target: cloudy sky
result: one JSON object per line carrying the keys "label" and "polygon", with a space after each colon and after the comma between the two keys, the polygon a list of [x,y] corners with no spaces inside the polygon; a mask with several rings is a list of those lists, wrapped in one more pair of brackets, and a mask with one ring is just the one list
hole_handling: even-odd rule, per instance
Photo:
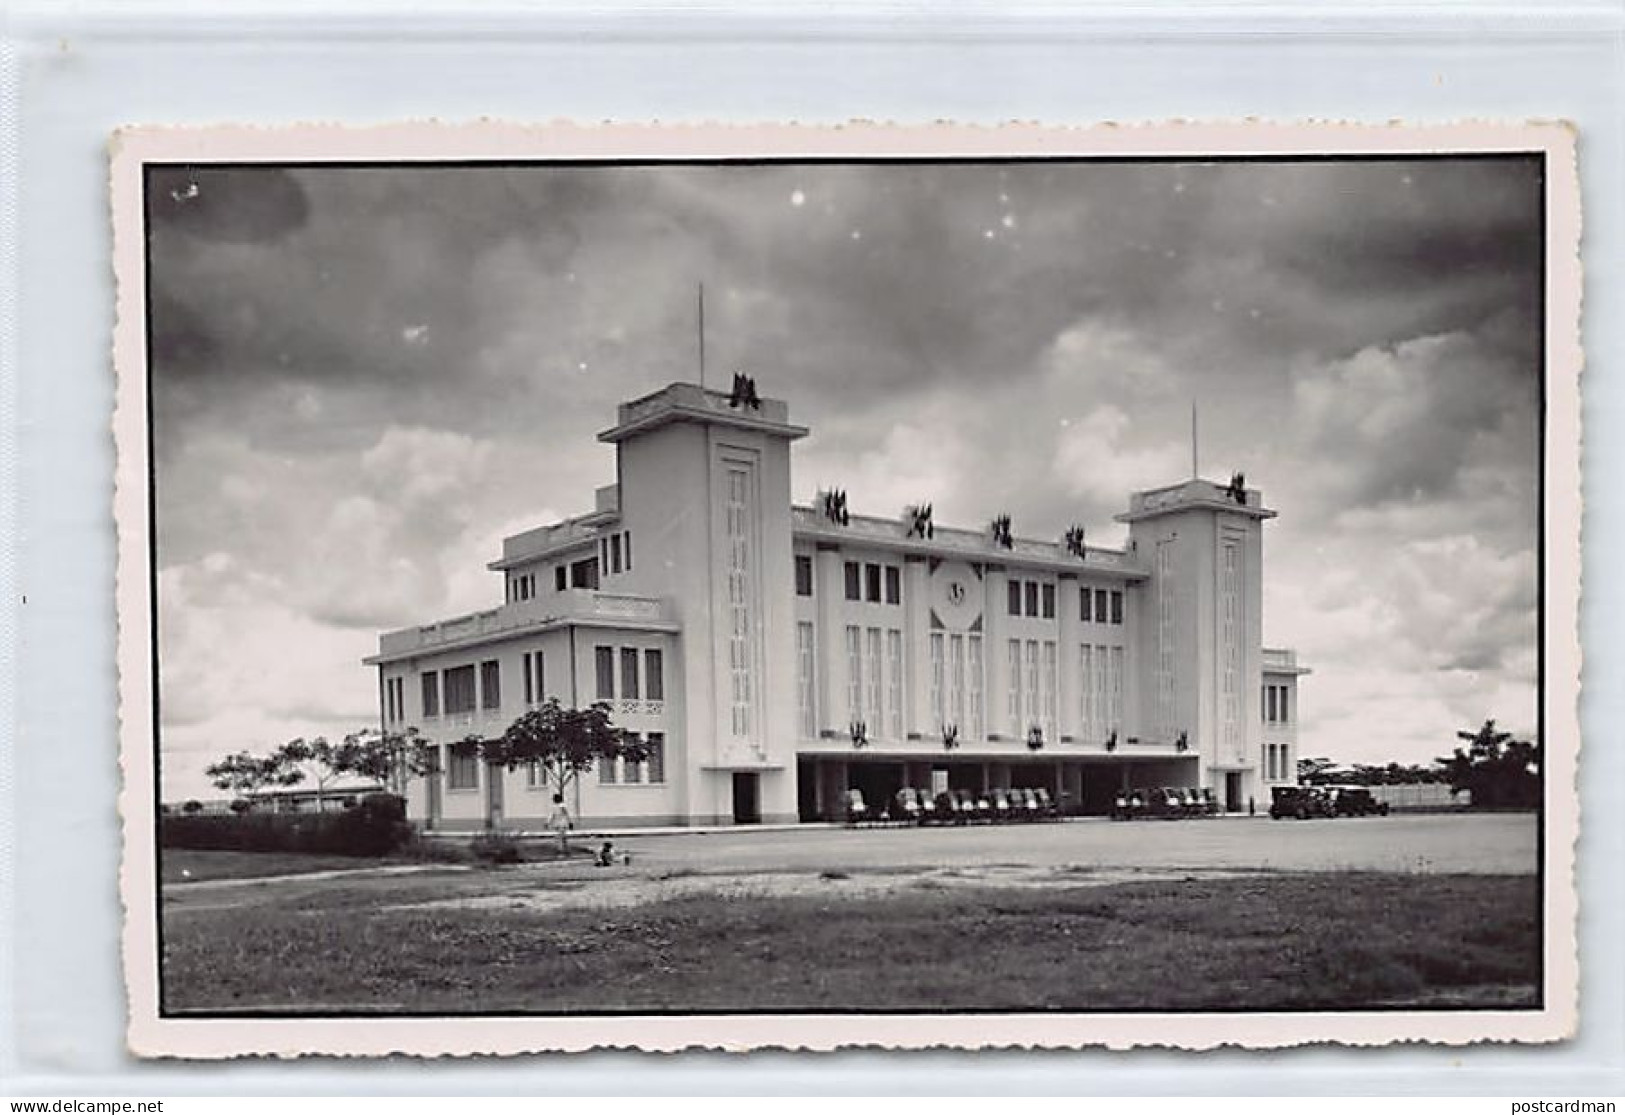
{"label": "cloudy sky", "polygon": [[696,375],[696,284],[707,284],[707,361],[716,381],[744,369],[814,432],[796,448],[795,498],[840,484],[857,512],[894,516],[908,501],[934,500],[939,522],[979,526],[1004,509],[1020,534],[1048,538],[1081,521],[1095,544],[1117,544],[1126,493],[1188,475],[1190,405],[1200,404],[1203,473],[1222,479],[1239,468],[1281,515],[1266,527],[1265,642],[1296,647],[1315,672],[1303,685],[1302,751],[1350,761],[1426,761],[1450,748],[1454,730],[1493,717],[1525,733],[1535,728],[1539,391],[1540,168],[1524,160],[1343,162],[157,170],[149,180],[163,758],[166,796],[213,795],[200,771],[223,752],[376,723],[376,676],[359,664],[380,631],[500,603],[501,579],[485,569],[504,534],[587,509],[594,486],[613,481],[613,451],[593,440],[620,401]]}

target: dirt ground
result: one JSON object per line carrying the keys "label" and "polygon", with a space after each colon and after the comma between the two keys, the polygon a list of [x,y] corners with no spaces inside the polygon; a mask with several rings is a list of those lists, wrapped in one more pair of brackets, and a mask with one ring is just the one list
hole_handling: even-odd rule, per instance
{"label": "dirt ground", "polygon": [[619,838],[613,843],[631,862],[601,869],[584,863],[544,863],[494,870],[425,870],[407,875],[378,872],[165,886],[165,909],[180,914],[282,901],[336,885],[374,893],[382,908],[556,911],[587,908],[623,908],[695,895],[860,897],[991,887],[1096,886],[1127,882],[1225,878],[1261,872],[1363,871],[1426,874],[1533,874],[1536,869],[1536,817],[1526,814],[1483,814],[1271,822],[1266,819],[1115,823],[1107,821],[936,829],[814,829],[778,832],[736,832]]}

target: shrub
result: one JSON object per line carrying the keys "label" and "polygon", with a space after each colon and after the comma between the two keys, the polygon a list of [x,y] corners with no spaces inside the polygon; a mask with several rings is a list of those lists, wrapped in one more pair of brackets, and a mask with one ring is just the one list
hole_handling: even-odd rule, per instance
{"label": "shrub", "polygon": [[201,802],[195,799],[190,799],[185,802],[182,807],[183,814],[194,815],[201,813],[204,807]]}
{"label": "shrub", "polygon": [[169,815],[160,819],[160,842],[164,847],[255,852],[317,853],[373,857],[387,855],[412,837],[412,826],[404,820],[404,802],[393,794],[370,795],[358,806],[340,813],[320,814],[257,814],[253,813]]}
{"label": "shrub", "polygon": [[470,851],[480,861],[493,864],[518,864],[522,859],[519,841],[513,834],[500,830],[488,830],[475,836],[470,845]]}

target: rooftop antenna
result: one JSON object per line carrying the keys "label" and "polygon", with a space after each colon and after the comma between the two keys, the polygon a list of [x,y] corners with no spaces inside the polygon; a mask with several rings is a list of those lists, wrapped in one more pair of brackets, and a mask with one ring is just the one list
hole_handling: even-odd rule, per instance
{"label": "rooftop antenna", "polygon": [[1198,435],[1198,412],[1196,403],[1193,399],[1191,411],[1191,474],[1193,480],[1199,478]]}
{"label": "rooftop antenna", "polygon": [[699,367],[699,379],[702,390],[705,386],[705,319],[704,286],[702,281],[698,287],[698,345]]}

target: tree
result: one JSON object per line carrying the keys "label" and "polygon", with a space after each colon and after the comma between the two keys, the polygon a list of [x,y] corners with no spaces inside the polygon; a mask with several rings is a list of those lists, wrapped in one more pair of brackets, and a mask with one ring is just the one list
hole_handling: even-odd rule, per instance
{"label": "tree", "polygon": [[297,784],[303,777],[301,773],[281,762],[276,755],[261,757],[242,751],[231,755],[208,767],[205,772],[217,788],[243,795],[249,795],[269,787],[285,787]]}
{"label": "tree", "polygon": [[1534,807],[1540,803],[1541,750],[1539,743],[1517,740],[1511,732],[1498,730],[1492,718],[1476,730],[1457,731],[1457,737],[1468,746],[1454,748],[1452,756],[1436,760],[1443,768],[1453,794],[1468,790],[1474,806],[1505,806]]}
{"label": "tree", "polygon": [[1332,769],[1335,765],[1331,759],[1322,757],[1300,758],[1297,763],[1297,778],[1300,783],[1313,784],[1323,779],[1326,772]]}
{"label": "tree", "polygon": [[[601,761],[612,762],[618,759],[640,762],[647,757],[648,747],[611,723],[609,704],[599,701],[583,709],[563,708],[556,698],[549,698],[544,704],[521,715],[498,738],[478,741],[483,758],[511,770],[535,762],[561,800],[572,784]],[[567,838],[561,830],[560,847],[567,847]]]}
{"label": "tree", "polygon": [[348,772],[372,779],[386,786],[391,792],[404,798],[410,780],[439,772],[436,749],[413,728],[409,727],[403,731],[381,731],[369,728],[347,735],[341,748]]}

